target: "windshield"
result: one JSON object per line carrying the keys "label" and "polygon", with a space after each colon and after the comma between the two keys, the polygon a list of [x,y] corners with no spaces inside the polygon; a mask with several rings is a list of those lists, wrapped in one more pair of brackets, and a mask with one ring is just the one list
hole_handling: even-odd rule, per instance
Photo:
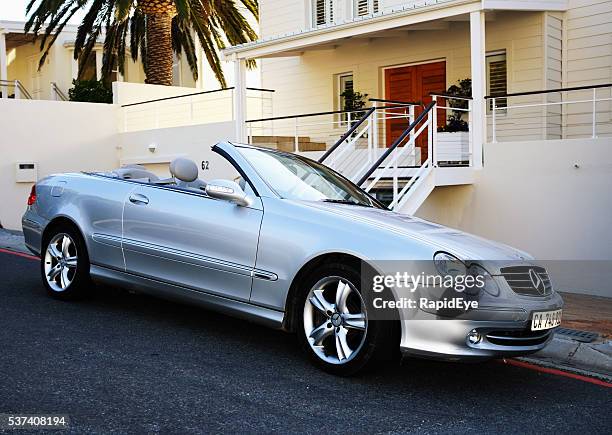
{"label": "windshield", "polygon": [[351,204],[372,207],[381,207],[378,203],[349,181],[325,166],[309,159],[296,155],[252,148],[240,147],[240,151],[259,174],[277,194],[283,198],[298,200],[334,202]]}

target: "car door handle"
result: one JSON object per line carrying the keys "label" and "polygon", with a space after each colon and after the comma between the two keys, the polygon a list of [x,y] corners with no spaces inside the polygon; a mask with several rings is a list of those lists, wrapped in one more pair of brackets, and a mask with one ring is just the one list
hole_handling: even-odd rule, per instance
{"label": "car door handle", "polygon": [[145,196],[140,194],[131,194],[129,197],[129,201],[135,204],[141,204],[145,205],[149,203],[149,199]]}

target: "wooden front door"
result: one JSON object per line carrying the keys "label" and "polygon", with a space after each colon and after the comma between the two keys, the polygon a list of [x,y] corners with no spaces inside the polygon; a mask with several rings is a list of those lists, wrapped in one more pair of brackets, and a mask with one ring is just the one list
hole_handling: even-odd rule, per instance
{"label": "wooden front door", "polygon": [[[446,65],[445,61],[391,68],[385,69],[385,99],[407,102],[421,102],[423,106],[417,107],[415,111],[415,116],[422,112],[422,107],[428,104],[433,100],[429,93],[443,93],[446,89]],[[390,146],[393,142],[409,125],[406,118],[393,118],[386,121],[386,138],[387,146]],[[421,161],[424,162],[427,157],[427,141],[425,131],[417,140],[417,146],[421,147]],[[443,126],[445,121],[443,111],[438,112],[438,126]]]}

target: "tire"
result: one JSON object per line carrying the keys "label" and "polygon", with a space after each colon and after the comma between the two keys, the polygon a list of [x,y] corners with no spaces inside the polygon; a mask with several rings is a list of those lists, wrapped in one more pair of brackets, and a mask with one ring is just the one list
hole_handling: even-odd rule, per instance
{"label": "tire", "polygon": [[371,368],[383,361],[393,358],[393,347],[394,343],[393,322],[368,319],[366,308],[361,290],[361,279],[359,271],[354,267],[339,263],[329,263],[317,269],[306,279],[298,290],[295,301],[296,331],[301,347],[315,365],[325,371],[340,376],[350,376]]}
{"label": "tire", "polygon": [[41,255],[41,278],[49,296],[61,300],[73,300],[80,299],[87,295],[91,287],[91,282],[89,272],[90,265],[85,243],[79,231],[68,225],[61,225],[53,228],[43,241],[43,247]]}

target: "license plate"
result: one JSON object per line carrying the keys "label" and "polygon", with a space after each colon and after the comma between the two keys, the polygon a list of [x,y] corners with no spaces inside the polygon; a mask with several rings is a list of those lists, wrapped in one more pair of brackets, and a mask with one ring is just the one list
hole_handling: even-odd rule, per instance
{"label": "license plate", "polygon": [[553,328],[559,326],[561,322],[562,312],[561,308],[558,310],[542,312],[536,312],[533,314],[531,328],[532,331],[544,330]]}

